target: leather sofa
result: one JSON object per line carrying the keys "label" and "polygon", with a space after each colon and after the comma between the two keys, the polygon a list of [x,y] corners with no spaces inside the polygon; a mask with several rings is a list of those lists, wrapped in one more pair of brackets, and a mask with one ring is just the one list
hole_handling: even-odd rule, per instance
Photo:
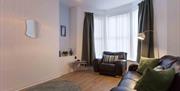
{"label": "leather sofa", "polygon": [[[140,74],[136,71],[138,67],[138,64],[132,64],[131,66],[130,64],[128,71],[122,78],[117,87],[112,88],[111,91],[137,91],[134,88],[137,82],[141,77],[141,74]],[[165,56],[159,59],[159,65],[163,66],[164,68],[165,66],[165,69],[171,68],[175,68],[176,74],[173,82],[172,82],[170,87],[168,91],[180,91],[180,84],[179,86],[180,82],[180,57],[176,57],[168,55]]]}
{"label": "leather sofa", "polygon": [[127,60],[127,53],[123,52],[108,52],[107,51],[103,52],[103,56],[104,55],[109,55],[118,56],[118,60],[116,60],[113,62],[106,62],[102,61],[104,60],[104,56],[102,58],[102,59],[96,59],[92,62],[94,63],[93,66],[95,72],[99,72],[100,74],[107,75],[115,76],[117,75],[121,76],[123,72],[123,70],[127,69],[126,68],[124,64],[123,66],[122,60]]}

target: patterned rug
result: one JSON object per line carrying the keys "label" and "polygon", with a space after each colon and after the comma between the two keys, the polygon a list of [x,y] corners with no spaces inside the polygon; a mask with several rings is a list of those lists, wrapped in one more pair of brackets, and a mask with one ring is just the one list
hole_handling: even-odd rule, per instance
{"label": "patterned rug", "polygon": [[50,81],[39,85],[33,87],[25,90],[26,91],[81,91],[79,86],[78,86],[74,84],[72,83],[74,82],[63,80],[57,80],[59,81],[55,80],[54,81]]}

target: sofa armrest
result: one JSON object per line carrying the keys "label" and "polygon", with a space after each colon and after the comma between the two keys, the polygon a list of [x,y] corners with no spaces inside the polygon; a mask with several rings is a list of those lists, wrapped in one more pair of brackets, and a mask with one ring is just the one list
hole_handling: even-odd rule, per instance
{"label": "sofa armrest", "polygon": [[102,61],[102,59],[94,59],[93,63],[96,64],[100,64]]}
{"label": "sofa armrest", "polygon": [[123,65],[121,61],[116,61],[115,64],[115,71],[116,75],[117,75],[121,76],[123,72],[122,67],[123,69]]}
{"label": "sofa armrest", "polygon": [[119,86],[121,87],[115,87],[110,90],[111,91],[136,91],[136,90],[123,86]]}
{"label": "sofa armrest", "polygon": [[102,59],[94,59],[93,64],[94,71],[97,72],[99,71],[99,65],[102,61]]}
{"label": "sofa armrest", "polygon": [[121,89],[117,87],[115,87],[110,90],[111,91],[121,91]]}
{"label": "sofa armrest", "polygon": [[138,64],[133,64],[129,65],[129,66],[128,70],[131,71],[136,71],[138,68]]}

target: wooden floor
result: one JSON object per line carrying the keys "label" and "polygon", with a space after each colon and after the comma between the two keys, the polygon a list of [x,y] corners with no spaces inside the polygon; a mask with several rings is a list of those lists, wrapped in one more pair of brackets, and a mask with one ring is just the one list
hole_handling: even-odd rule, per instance
{"label": "wooden floor", "polygon": [[79,71],[67,74],[57,79],[60,79],[72,81],[76,84],[80,86],[81,87],[81,91],[110,91],[111,88],[117,86],[119,81],[120,81],[121,77],[117,77],[107,76],[99,75],[99,74],[94,72],[90,70],[86,71],[88,70],[84,71]]}
{"label": "wooden floor", "polygon": [[[78,71],[74,72],[64,75],[63,76],[53,80],[66,80],[71,81],[75,84],[79,86],[80,86],[81,90],[82,91],[110,91],[110,89],[118,85],[119,81],[120,81],[121,77],[117,77],[109,76],[99,75],[99,74],[92,71],[92,69],[90,70]],[[24,90],[20,90],[22,91],[26,91],[25,88]]]}

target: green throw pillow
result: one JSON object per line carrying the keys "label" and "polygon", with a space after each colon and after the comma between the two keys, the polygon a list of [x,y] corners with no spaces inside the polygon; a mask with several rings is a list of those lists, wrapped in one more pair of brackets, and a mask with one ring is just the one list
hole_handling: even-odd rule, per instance
{"label": "green throw pillow", "polygon": [[170,87],[171,83],[173,80],[174,79],[175,71],[174,69],[170,69],[162,71],[156,71],[152,69],[149,68],[147,69],[146,70],[142,77],[137,83],[135,87],[136,90],[137,88],[137,91],[168,91],[169,87]]}
{"label": "green throw pillow", "polygon": [[142,75],[143,73],[146,69],[147,68],[152,68],[152,69],[158,65],[159,61],[158,59],[153,58],[149,58],[141,57],[140,63],[138,67],[137,72],[141,73]]}

